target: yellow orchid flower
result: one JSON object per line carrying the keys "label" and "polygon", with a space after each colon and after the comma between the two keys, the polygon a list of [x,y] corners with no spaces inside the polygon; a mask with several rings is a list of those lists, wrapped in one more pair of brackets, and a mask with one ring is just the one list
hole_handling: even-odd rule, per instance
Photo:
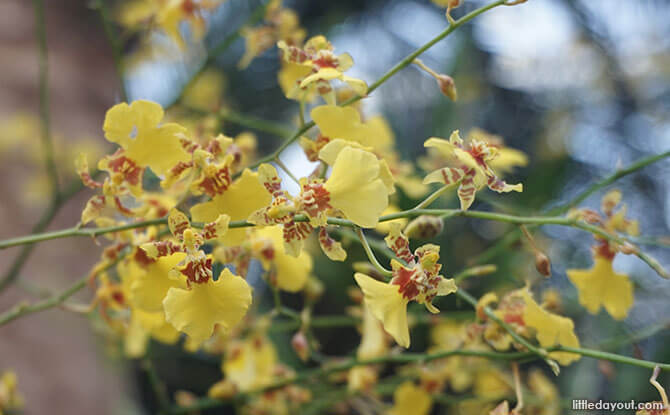
{"label": "yellow orchid flower", "polygon": [[335,104],[335,93],[329,81],[337,79],[346,83],[359,95],[364,97],[367,93],[367,84],[362,80],[350,77],[343,73],[353,65],[353,60],[349,54],[334,55],[331,43],[323,36],[315,36],[307,40],[302,48],[288,44],[284,41],[279,41],[277,45],[285,62],[299,65],[310,70],[309,74],[301,80],[296,80],[296,85],[286,94],[288,98],[305,96],[309,90],[314,89],[330,104]]}
{"label": "yellow orchid flower", "polygon": [[394,392],[394,402],[393,407],[389,410],[389,415],[428,415],[430,412],[433,404],[431,396],[423,389],[412,382],[408,381],[401,384]]}
{"label": "yellow orchid flower", "polygon": [[[339,144],[344,142],[337,139],[321,150],[332,157],[326,157],[333,167],[331,175],[327,180],[302,178],[300,182],[301,189],[299,195],[294,197],[281,188],[281,180],[275,168],[268,164],[259,165],[259,178],[263,186],[272,197],[272,203],[252,213],[247,220],[257,225],[265,226],[281,224],[283,228],[283,237],[287,253],[297,257],[301,251],[304,240],[312,231],[314,227],[326,226],[328,214],[342,216],[362,227],[373,227],[377,225],[379,216],[388,205],[389,179],[383,164],[373,154],[361,149]],[[333,260],[344,260],[346,253],[336,241],[329,237],[325,230],[319,232],[319,240],[325,253]],[[294,221],[295,215],[303,213],[309,218],[309,223]],[[331,151],[332,145],[337,146],[337,151]]]}
{"label": "yellow orchid flower", "polygon": [[[340,151],[332,164],[332,173],[323,186],[328,195],[330,206],[342,212],[345,218],[349,219],[361,227],[372,228],[377,225],[379,217],[388,205],[389,187],[384,165],[371,153],[363,150],[350,147],[346,147]],[[322,151],[327,150],[327,145]]]}
{"label": "yellow orchid flower", "polygon": [[202,343],[211,336],[217,324],[227,331],[239,323],[246,313],[252,300],[251,289],[244,279],[231,273],[227,268],[223,270],[215,282],[212,277],[211,258],[208,258],[201,266],[198,272],[202,277],[196,281],[189,275],[187,289],[173,287],[169,289],[163,302],[166,320],[178,330],[185,333],[196,343]]}
{"label": "yellow orchid flower", "polygon": [[634,302],[633,285],[626,274],[615,273],[611,259],[596,255],[594,259],[594,264],[592,268],[587,270],[570,269],[566,271],[568,278],[578,289],[580,304],[592,314],[597,314],[601,307],[605,308],[612,317],[619,320],[626,317]]}
{"label": "yellow orchid flower", "polygon": [[[613,262],[616,255],[620,252],[622,247],[616,242],[596,237],[597,242],[592,248],[594,263],[592,269],[570,269],[566,271],[569,280],[577,287],[580,304],[586,308],[590,313],[595,314],[603,307],[614,318],[618,320],[625,319],[634,301],[634,289],[628,275],[615,272],[613,268]],[[606,232],[614,234],[620,232],[636,236],[639,231],[639,222],[625,218],[626,208],[624,204],[617,212],[616,207],[621,204],[622,195],[620,191],[614,190],[607,193],[602,199],[601,204],[602,216],[597,212],[587,209],[579,210],[571,213],[573,216],[598,225],[603,228]]]}
{"label": "yellow orchid flower", "polygon": [[[216,219],[221,214],[227,214],[232,221],[245,220],[254,212],[270,203],[271,197],[258,180],[258,173],[245,169],[240,177],[234,181],[224,193],[215,196],[212,200],[194,205],[190,211],[193,220],[197,222],[209,222]],[[240,245],[246,240],[247,230],[243,228],[229,229],[220,241],[224,244],[230,246]]]}
{"label": "yellow orchid flower", "polygon": [[455,292],[457,288],[453,280],[445,278],[438,274],[442,266],[436,262],[439,260],[439,247],[431,244],[424,245],[412,253],[409,248],[409,242],[400,230],[400,225],[393,224],[391,231],[385,240],[390,249],[408,265],[404,265],[396,260],[391,260],[393,278],[388,284],[361,273],[356,273],[354,277],[364,294],[365,302],[371,313],[382,322],[384,328],[396,341],[401,346],[407,348],[410,344],[409,330],[407,320],[407,304],[413,300],[425,305],[428,310],[433,313],[439,313],[438,309],[432,305],[432,300],[437,296],[443,296]]}
{"label": "yellow orchid flower", "polygon": [[139,100],[130,104],[124,103],[117,104],[107,111],[104,122],[103,127],[107,140],[117,144],[125,150],[125,156],[143,167],[149,167],[158,175],[162,175],[179,162],[188,162],[191,157],[183,147],[182,140],[188,140],[185,128],[175,123],[168,123],[160,124],[164,114],[162,107],[153,101]]}
{"label": "yellow orchid flower", "polygon": [[[291,292],[296,292],[301,290],[305,285],[312,271],[312,258],[308,253],[303,251],[296,257],[292,256],[285,252],[284,242],[282,228],[279,226],[271,226],[257,230],[252,237],[252,243],[256,248],[256,252],[255,256],[259,258],[265,269],[271,272],[270,280],[277,284],[278,288]],[[270,244],[263,244],[266,240]]]}
{"label": "yellow orchid flower", "polygon": [[[525,325],[535,330],[537,339],[539,343],[542,347],[548,347],[559,345],[578,348],[580,343],[574,332],[574,324],[571,319],[553,314],[543,309],[532,297],[528,289],[522,289],[520,294],[524,301],[525,305],[523,313],[523,321]],[[568,365],[581,357],[580,355],[566,352],[551,352],[548,356],[563,365]]]}
{"label": "yellow orchid flower", "polygon": [[497,173],[507,173],[518,167],[528,166],[528,156],[520,150],[507,147],[504,144],[503,138],[497,135],[488,132],[480,128],[475,127],[470,130],[465,140],[471,142],[476,141],[488,143],[490,145],[497,147],[497,156],[488,162],[489,166]]}
{"label": "yellow orchid flower", "polygon": [[302,43],[306,35],[306,30],[300,26],[299,18],[296,12],[290,9],[282,7],[282,0],[271,0],[266,7],[265,20],[263,24],[257,27],[251,28],[243,28],[241,34],[245,41],[246,50],[238,65],[239,68],[245,68],[258,56],[273,46],[280,40],[290,45],[294,45]]}
{"label": "yellow orchid flower", "polygon": [[0,414],[7,412],[8,414],[16,412],[20,412],[24,405],[24,400],[18,390],[17,383],[17,377],[15,373],[11,371],[4,371],[0,377]]}
{"label": "yellow orchid flower", "polygon": [[449,141],[439,138],[430,138],[424,143],[424,147],[434,147],[456,158],[456,167],[447,167],[436,170],[428,174],[424,179],[424,184],[435,183],[441,183],[445,185],[459,185],[457,193],[461,203],[461,210],[467,210],[474,201],[476,192],[485,186],[499,193],[515,191],[519,192],[523,191],[523,184],[510,185],[497,177],[489,165],[499,154],[498,148],[485,142],[474,140],[466,145],[460,137],[458,131],[454,131],[450,137]]}
{"label": "yellow orchid flower", "polygon": [[263,335],[256,334],[232,345],[228,350],[222,364],[222,370],[225,375],[225,379],[235,384],[240,391],[244,392],[260,388],[269,385],[274,381],[276,376],[275,372],[278,361],[277,353],[273,344],[267,337]]}

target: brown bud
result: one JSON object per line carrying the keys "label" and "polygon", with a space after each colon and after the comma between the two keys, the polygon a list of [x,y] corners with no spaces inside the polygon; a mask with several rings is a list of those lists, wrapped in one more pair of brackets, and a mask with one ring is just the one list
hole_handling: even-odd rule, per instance
{"label": "brown bud", "polygon": [[535,255],[535,264],[537,271],[541,274],[546,277],[551,277],[551,262],[547,255],[539,251],[537,251]]}
{"label": "brown bud", "polygon": [[408,238],[429,239],[433,238],[440,234],[443,230],[443,221],[440,217],[423,215],[416,218],[409,223],[403,231]]}
{"label": "brown bud", "polygon": [[291,341],[291,345],[294,350],[298,356],[303,362],[308,360],[310,354],[310,350],[307,339],[305,335],[302,331],[298,331],[293,337]]}
{"label": "brown bud", "polygon": [[446,96],[453,101],[457,101],[458,97],[457,89],[453,78],[449,76],[444,74],[440,74],[436,79],[439,87],[442,93]]}

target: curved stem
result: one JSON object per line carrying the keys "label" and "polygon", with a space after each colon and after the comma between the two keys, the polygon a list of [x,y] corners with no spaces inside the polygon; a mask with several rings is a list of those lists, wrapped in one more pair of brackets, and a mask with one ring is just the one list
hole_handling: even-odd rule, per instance
{"label": "curved stem", "polygon": [[377,270],[379,272],[383,275],[389,277],[392,275],[392,271],[386,269],[379,263],[372,250],[361,228],[356,226],[355,230],[367,256],[369,260],[372,264]]}

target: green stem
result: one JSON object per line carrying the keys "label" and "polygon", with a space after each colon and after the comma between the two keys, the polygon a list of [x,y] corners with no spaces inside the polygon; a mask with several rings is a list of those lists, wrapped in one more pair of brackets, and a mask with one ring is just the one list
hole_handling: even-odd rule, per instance
{"label": "green stem", "polygon": [[[488,307],[484,307],[483,310],[488,317],[499,325],[508,332],[513,339],[518,343],[522,345],[539,357],[546,360],[548,354],[546,350],[533,345],[524,338],[515,332],[513,328],[501,319]],[[470,304],[473,308],[477,309],[477,300],[471,295],[461,288],[459,287],[455,294]]]}
{"label": "green stem", "polygon": [[434,192],[421,202],[420,203],[416,205],[414,209],[422,209],[426,208],[448,190],[452,187],[450,186],[444,186]]}
{"label": "green stem", "polygon": [[[408,210],[382,216],[378,221],[383,222],[401,218],[412,218],[423,215],[446,217],[452,217],[456,216],[518,224],[541,225],[555,225],[575,228],[589,232],[596,236],[621,244],[628,242],[626,238],[610,234],[599,227],[566,217],[519,216],[492,212],[476,211],[464,211],[456,209],[415,209]],[[56,231],[7,239],[0,242],[0,250],[13,246],[29,244],[37,242],[75,236],[83,236],[94,237],[110,233],[156,225],[166,224],[167,218],[161,218],[144,221],[140,221],[122,225],[99,228],[84,228],[74,227]],[[670,278],[669,274],[656,260],[636,249],[635,255],[645,262],[663,278]],[[349,220],[340,218],[328,218],[327,223],[331,225],[344,226],[354,228],[358,226]],[[236,228],[256,226],[246,221],[231,221],[228,228]],[[296,215],[295,222],[305,222],[309,220],[305,215]],[[385,275],[391,271],[385,270]]]}
{"label": "green stem", "polygon": [[121,44],[120,43],[115,35],[110,18],[108,6],[105,0],[100,0],[97,4],[102,22],[104,31],[111,48],[113,61],[119,82],[119,90],[121,98],[121,101],[126,102],[128,101],[127,91],[125,85],[125,81],[122,60]]}
{"label": "green stem", "polygon": [[293,132],[280,123],[271,121],[241,113],[228,109],[223,109],[218,114],[220,119],[234,123],[244,127],[278,136],[286,139],[292,136]]}
{"label": "green stem", "polygon": [[359,227],[355,227],[355,231],[367,256],[369,260],[376,269],[384,276],[389,277],[392,275],[392,271],[386,269],[379,263],[372,250],[361,228]]}
{"label": "green stem", "polygon": [[[263,2],[252,11],[248,19],[236,30],[228,35],[220,42],[210,49],[207,57],[194,74],[191,79],[195,79],[199,75],[210,65],[213,63],[216,58],[230,48],[237,39],[241,37],[244,27],[254,25],[261,21],[264,17],[269,1]],[[180,93],[176,96],[175,101],[179,99],[189,83],[185,83],[182,87]],[[174,102],[172,102],[167,106],[171,106]]]}
{"label": "green stem", "polygon": [[[417,58],[437,43],[446,37],[458,28],[481,14],[496,7],[504,4],[506,0],[498,0],[475,10],[465,15],[457,20],[446,29],[428,42],[407,56],[388,71],[380,78],[368,87],[368,94],[374,91],[390,78],[402,69],[411,64]],[[363,98],[362,96],[355,96],[344,102],[342,105],[348,105]]]}
{"label": "green stem", "polygon": [[148,379],[158,403],[159,408],[163,412],[169,411],[170,405],[170,400],[166,386],[162,381],[156,370],[154,365],[150,357],[150,344],[149,346],[146,355],[142,360],[141,364],[142,368],[146,373]]}
{"label": "green stem", "polygon": [[613,183],[620,178],[624,177],[660,160],[670,157],[670,150],[663,153],[643,158],[635,162],[624,168],[618,170],[611,175],[593,184],[565,204],[554,208],[548,211],[548,214],[556,215],[564,213],[573,207],[579,204],[592,194],[601,189]]}
{"label": "green stem", "polygon": [[88,275],[78,280],[71,286],[62,292],[56,295],[44,300],[31,305],[23,303],[17,305],[3,314],[0,314],[0,326],[5,324],[20,317],[38,312],[55,307],[60,305],[77,292],[86,286],[89,277]]}
{"label": "green stem", "polygon": [[[38,234],[44,231],[52,221],[64,202],[68,200],[81,190],[83,186],[79,180],[75,180],[65,190],[61,192],[61,197],[57,200],[52,200],[46,210],[38,221],[31,230],[31,234]],[[10,266],[0,280],[0,292],[17,280],[20,275],[20,271],[35,247],[35,245],[31,243],[24,245]]]}
{"label": "green stem", "polygon": [[57,201],[60,197],[57,168],[54,157],[54,151],[50,127],[49,94],[48,67],[48,55],[44,0],[33,0],[33,4],[35,9],[35,23],[36,37],[38,41],[39,61],[39,108],[41,123],[41,139],[44,150],[46,170],[48,176],[51,184],[52,199]]}

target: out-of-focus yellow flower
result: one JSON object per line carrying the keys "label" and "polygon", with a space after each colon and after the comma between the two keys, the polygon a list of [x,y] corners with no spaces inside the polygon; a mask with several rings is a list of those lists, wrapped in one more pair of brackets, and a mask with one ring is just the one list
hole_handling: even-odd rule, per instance
{"label": "out-of-focus yellow flower", "polygon": [[305,285],[312,271],[312,258],[307,252],[303,251],[296,257],[290,255],[285,252],[282,230],[280,226],[272,226],[259,229],[252,236],[252,243],[256,248],[256,257],[260,259],[265,269],[271,272],[270,280],[277,284],[278,288],[291,292],[296,292],[302,289]]}
{"label": "out-of-focus yellow flower", "polygon": [[24,402],[23,398],[19,392],[17,386],[17,377],[15,373],[11,371],[4,371],[0,377],[0,415],[4,414],[5,412],[10,413],[21,410],[23,408]]}
{"label": "out-of-focus yellow flower", "polygon": [[433,404],[431,396],[424,390],[420,387],[416,386],[412,381],[402,383],[395,391],[394,394],[394,402],[393,407],[389,410],[389,415],[427,415],[429,414]]}
{"label": "out-of-focus yellow flower", "polygon": [[527,382],[529,388],[535,397],[538,398],[539,402],[528,402],[528,408],[533,415],[557,415],[561,413],[560,396],[557,387],[543,374],[541,370],[533,369],[529,372]]}
{"label": "out-of-focus yellow flower", "polygon": [[358,143],[364,146],[368,146],[372,147],[374,141],[375,133],[374,129],[362,122],[358,111],[351,107],[342,107],[334,105],[324,105],[314,108],[311,112],[311,117],[318,127],[322,135],[329,137],[331,139],[341,139]]}
{"label": "out-of-focus yellow flower", "polygon": [[182,146],[182,140],[186,138],[186,129],[175,123],[160,124],[164,114],[162,107],[153,101],[139,100],[130,104],[122,103],[116,105],[107,111],[103,127],[106,139],[121,146],[125,151],[125,156],[143,167],[149,167],[158,175],[162,175],[179,162],[185,162],[190,160],[190,156]]}
{"label": "out-of-focus yellow flower", "polygon": [[215,111],[220,108],[225,85],[225,78],[222,72],[214,69],[206,69],[193,80],[189,84],[182,93],[181,102],[188,107],[205,111]]}
{"label": "out-of-focus yellow flower", "polygon": [[[356,355],[359,360],[370,359],[383,356],[387,354],[389,349],[388,338],[380,322],[370,311],[366,305],[362,305],[361,310],[363,315],[362,324],[360,327],[361,339]],[[348,375],[348,386],[349,390],[367,390],[377,382],[377,372],[374,368],[367,366],[360,366],[351,369]]]}
{"label": "out-of-focus yellow flower", "polygon": [[225,375],[225,379],[236,385],[238,389],[243,392],[261,388],[270,384],[275,380],[275,372],[278,361],[277,353],[271,341],[264,335],[255,334],[247,338],[240,342],[236,342],[229,347],[222,365],[222,370]]}
{"label": "out-of-focus yellow flower", "polygon": [[366,304],[372,314],[383,323],[384,328],[396,341],[400,345],[406,348],[410,346],[410,339],[407,318],[407,304],[413,300],[425,305],[430,312],[435,313],[440,312],[431,302],[435,297],[447,295],[456,291],[457,287],[452,279],[447,279],[438,274],[442,266],[436,262],[439,260],[439,247],[431,244],[420,247],[412,253],[409,248],[409,242],[401,231],[399,224],[393,224],[390,232],[385,240],[390,249],[400,258],[406,262],[406,266],[395,260],[391,261],[393,277],[389,283],[381,282],[361,273],[354,274],[356,281],[363,291]]}
{"label": "out-of-focus yellow flower", "polygon": [[593,268],[586,270],[571,269],[566,271],[569,279],[578,289],[580,304],[586,308],[590,313],[595,314],[600,310],[602,305],[614,319],[622,319],[626,317],[634,302],[633,285],[626,274],[617,273],[613,270],[612,261],[600,256],[595,256]]}
{"label": "out-of-focus yellow flower", "polygon": [[306,35],[306,30],[300,26],[299,17],[293,10],[282,7],[282,0],[271,0],[266,7],[265,21],[262,25],[252,28],[244,28],[241,33],[242,37],[245,39],[246,49],[244,55],[238,64],[238,68],[246,68],[254,58],[258,56],[273,46],[279,41],[281,41],[289,45],[298,45],[303,41]]}
{"label": "out-of-focus yellow flower", "polygon": [[[541,308],[535,301],[527,289],[523,289],[520,293],[525,303],[523,318],[525,325],[535,330],[538,341],[542,347],[549,347],[557,345],[578,348],[580,343],[574,332],[574,325],[571,319],[553,314]],[[563,365],[567,365],[579,359],[581,355],[565,352],[551,352],[548,356]]]}
{"label": "out-of-focus yellow flower", "polygon": [[466,145],[460,137],[458,131],[454,131],[448,141],[440,138],[430,138],[424,143],[424,147],[434,147],[444,153],[452,155],[456,160],[456,167],[447,167],[436,170],[428,174],[424,179],[424,183],[441,183],[445,185],[459,185],[457,193],[461,203],[461,210],[467,210],[474,201],[476,192],[485,186],[499,193],[515,191],[520,193],[523,189],[522,184],[510,185],[498,178],[488,163],[492,161],[499,155],[499,149],[487,143],[474,140]]}
{"label": "out-of-focus yellow flower", "polygon": [[353,64],[353,60],[349,54],[334,55],[331,43],[323,36],[315,36],[307,40],[302,48],[288,44],[284,41],[280,41],[276,44],[280,49],[283,60],[287,63],[299,65],[309,70],[309,74],[301,80],[297,79],[294,87],[286,94],[287,98],[302,100],[314,89],[330,104],[335,104],[336,93],[330,84],[331,80],[338,79],[348,84],[358,95],[363,96],[367,94],[367,84],[362,80],[350,77],[344,74]]}

